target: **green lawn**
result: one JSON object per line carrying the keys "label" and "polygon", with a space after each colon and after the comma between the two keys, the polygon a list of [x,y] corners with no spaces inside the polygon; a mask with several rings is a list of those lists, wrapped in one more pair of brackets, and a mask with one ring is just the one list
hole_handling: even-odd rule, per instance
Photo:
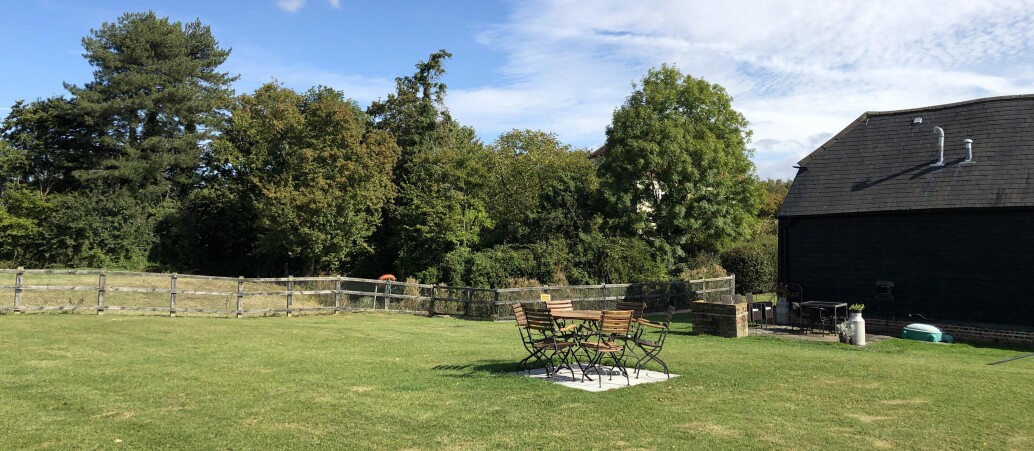
{"label": "green lawn", "polygon": [[678,323],[664,353],[677,379],[601,393],[590,393],[509,374],[523,353],[513,324],[366,313],[290,318],[245,319],[177,318],[106,315],[3,315],[0,324],[0,448],[151,448],[509,449],[773,449],[1029,449],[1034,448],[1034,358],[989,367],[986,363],[1020,354],[1014,350],[887,340],[864,348],[757,337],[730,339],[690,335],[688,324]]}

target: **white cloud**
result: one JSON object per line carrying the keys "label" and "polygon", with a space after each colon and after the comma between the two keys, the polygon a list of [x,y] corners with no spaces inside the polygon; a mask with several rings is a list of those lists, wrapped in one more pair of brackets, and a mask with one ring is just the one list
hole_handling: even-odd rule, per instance
{"label": "white cloud", "polygon": [[819,3],[784,1],[671,2],[658,0],[581,2],[540,0],[515,3],[507,21],[477,37],[478,42],[507,54],[501,83],[450,91],[449,104],[455,117],[489,137],[512,128],[540,128],[557,132],[563,140],[583,147],[601,144],[612,112],[631,91],[630,83],[641,78],[647,69],[667,62],[676,64],[682,71],[725,86],[752,125],[758,172],[763,177],[793,177],[792,164],[821,144],[815,136],[829,137],[865,111],[910,108],[988,96],[1027,93],[1034,91],[1034,27],[1027,26],[1034,18],[1032,1],[939,1],[936,5],[885,0]]}
{"label": "white cloud", "polygon": [[363,106],[394,91],[395,83],[393,79],[386,79],[344,74],[310,64],[287,60],[259,48],[242,45],[234,48],[226,63],[226,70],[231,73],[240,74],[241,78],[234,84],[239,93],[250,93],[262,85],[275,80],[294,90],[301,92],[318,85],[327,86],[340,91]]}
{"label": "white cloud", "polygon": [[[306,0],[277,0],[277,5],[279,8],[288,12],[296,12],[306,5]],[[328,3],[333,9],[341,9],[341,4],[340,0],[328,0]]]}
{"label": "white cloud", "polygon": [[302,8],[305,4],[305,0],[277,0],[277,6],[282,9],[288,12],[295,12]]}

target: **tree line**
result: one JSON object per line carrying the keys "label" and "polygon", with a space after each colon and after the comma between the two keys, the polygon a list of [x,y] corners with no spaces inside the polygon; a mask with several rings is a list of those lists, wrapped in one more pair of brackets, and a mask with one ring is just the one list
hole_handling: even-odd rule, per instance
{"label": "tree line", "polygon": [[614,112],[604,148],[595,156],[561,142],[553,132],[515,129],[486,144],[473,129],[453,119],[446,106],[445,63],[453,56],[443,49],[416,64],[414,74],[397,77],[395,91],[364,108],[341,92],[321,85],[300,93],[274,81],[238,96],[231,87],[237,76],[219,70],[229,54],[200,20],[183,24],[148,13],[129,13],[92,31],[82,42],[94,79],[82,85],[64,84],[68,94],[14,104],[0,132],[0,262],[30,267],[98,267],[160,270],[234,276],[345,274],[370,277],[389,272],[431,283],[493,287],[538,283],[600,283],[667,279],[715,262],[719,253],[746,242],[772,240],[772,218],[789,182],[758,180],[751,162],[750,129],[724,89],[666,65],[650,70]]}

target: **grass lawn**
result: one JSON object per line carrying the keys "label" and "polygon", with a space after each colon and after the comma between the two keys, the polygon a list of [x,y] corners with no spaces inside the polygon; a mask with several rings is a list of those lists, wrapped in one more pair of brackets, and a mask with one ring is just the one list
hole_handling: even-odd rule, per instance
{"label": "grass lawn", "polygon": [[514,324],[370,313],[288,318],[251,319],[173,318],[108,315],[3,315],[0,325],[0,448],[150,448],[229,449],[255,448],[400,449],[672,449],[1030,449],[1034,448],[1034,357],[989,367],[989,362],[1017,355],[1017,350],[886,340],[864,348],[761,337],[733,339],[689,335],[689,324],[678,322],[663,354],[680,378],[596,394],[511,375],[523,353]]}

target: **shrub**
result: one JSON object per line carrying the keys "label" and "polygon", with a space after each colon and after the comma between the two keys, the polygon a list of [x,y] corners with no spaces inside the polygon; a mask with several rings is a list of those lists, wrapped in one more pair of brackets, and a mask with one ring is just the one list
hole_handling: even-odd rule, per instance
{"label": "shrub", "polygon": [[721,254],[721,265],[728,271],[736,276],[736,288],[738,293],[745,293],[749,292],[758,293],[769,291],[774,287],[777,269],[776,264],[777,258],[773,247],[756,244],[745,244],[728,249]]}

